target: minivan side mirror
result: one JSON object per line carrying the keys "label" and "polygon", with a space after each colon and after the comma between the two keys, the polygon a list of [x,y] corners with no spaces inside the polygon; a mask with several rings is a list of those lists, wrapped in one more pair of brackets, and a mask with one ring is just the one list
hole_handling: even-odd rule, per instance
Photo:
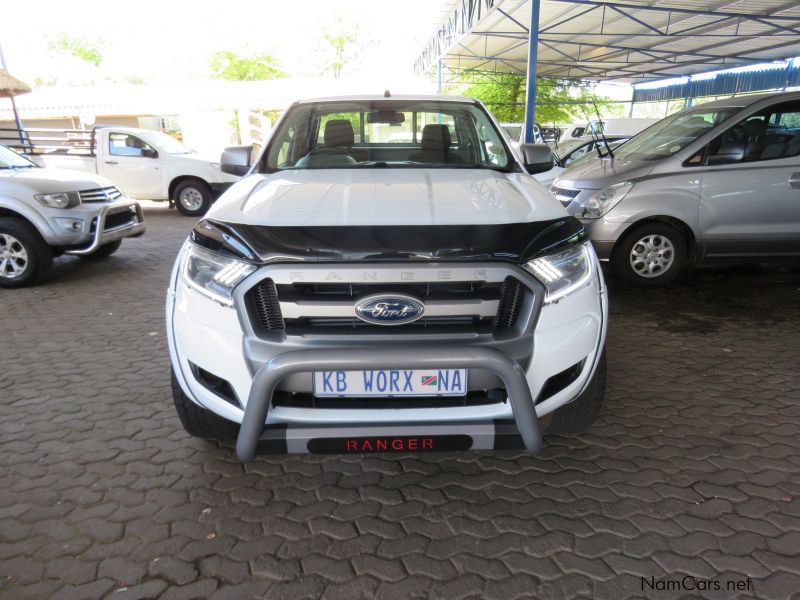
{"label": "minivan side mirror", "polygon": [[233,146],[225,148],[221,156],[220,165],[221,170],[225,173],[241,176],[247,174],[251,167],[252,144],[245,146]]}
{"label": "minivan side mirror", "polygon": [[521,144],[520,148],[523,158],[523,164],[528,173],[532,174],[541,173],[552,169],[554,165],[554,161],[552,149],[546,144],[540,143],[535,144]]}
{"label": "minivan side mirror", "polygon": [[733,142],[722,143],[716,154],[708,156],[707,163],[709,165],[719,165],[730,164],[739,162],[743,159],[745,150],[745,143],[742,141],[731,141]]}

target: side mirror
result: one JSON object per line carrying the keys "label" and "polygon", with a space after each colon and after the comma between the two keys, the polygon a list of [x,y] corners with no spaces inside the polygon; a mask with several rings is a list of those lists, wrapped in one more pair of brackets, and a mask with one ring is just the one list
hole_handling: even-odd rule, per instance
{"label": "side mirror", "polygon": [[739,162],[744,158],[745,146],[744,142],[740,141],[731,141],[733,142],[722,143],[716,154],[708,156],[707,163],[709,165],[718,165],[731,164]]}
{"label": "side mirror", "polygon": [[247,174],[251,166],[251,157],[253,148],[250,144],[246,146],[233,146],[225,148],[221,156],[220,165],[221,170],[225,173],[240,176]]}
{"label": "side mirror", "polygon": [[151,148],[142,148],[141,151],[141,156],[145,158],[150,158],[154,159],[158,158],[158,153],[155,149]]}
{"label": "side mirror", "polygon": [[536,144],[520,144],[520,151],[523,157],[523,165],[529,174],[534,174],[548,171],[554,167],[554,161],[552,149],[546,144],[540,143]]}

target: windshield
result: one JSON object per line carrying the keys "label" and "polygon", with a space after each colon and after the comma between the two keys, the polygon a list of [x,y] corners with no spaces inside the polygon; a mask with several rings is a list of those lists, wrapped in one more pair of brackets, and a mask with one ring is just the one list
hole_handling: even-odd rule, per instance
{"label": "windshield", "polygon": [[630,160],[655,160],[673,155],[687,146],[740,110],[739,108],[719,108],[715,109],[698,107],[697,109],[681,112],[660,121],[632,138],[615,152],[615,158]]}
{"label": "windshield", "polygon": [[510,170],[512,161],[501,135],[480,105],[470,103],[403,100],[375,100],[310,103],[295,105],[281,121],[270,140],[261,168],[267,172],[291,169],[377,168],[480,168]]}
{"label": "windshield", "polygon": [[21,168],[36,167],[37,165],[28,159],[22,156],[11,149],[4,146],[0,145],[0,169]]}
{"label": "windshield", "polygon": [[571,152],[584,144],[588,145],[588,142],[585,140],[579,140],[568,140],[564,142],[559,142],[555,148],[555,152],[557,153],[559,157],[565,157]]}
{"label": "windshield", "polygon": [[188,154],[194,152],[178,140],[169,135],[159,131],[149,131],[145,137],[146,140],[159,147],[167,154]]}
{"label": "windshield", "polygon": [[501,124],[501,126],[509,136],[513,140],[519,140],[521,136],[522,130],[522,125],[506,124]]}

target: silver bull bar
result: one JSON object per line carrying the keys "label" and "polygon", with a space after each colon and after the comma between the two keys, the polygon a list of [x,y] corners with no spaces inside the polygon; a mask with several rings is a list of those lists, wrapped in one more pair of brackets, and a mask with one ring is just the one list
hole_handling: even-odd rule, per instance
{"label": "silver bull bar", "polygon": [[274,391],[281,380],[293,373],[324,370],[352,371],[370,369],[393,369],[400,365],[409,369],[469,368],[490,370],[501,379],[504,383],[516,424],[527,452],[534,455],[541,449],[542,441],[538,419],[524,372],[517,362],[495,349],[479,346],[430,345],[422,348],[410,346],[354,348],[288,351],[273,358],[256,373],[253,381],[237,441],[236,452],[241,462],[249,462],[255,456]]}

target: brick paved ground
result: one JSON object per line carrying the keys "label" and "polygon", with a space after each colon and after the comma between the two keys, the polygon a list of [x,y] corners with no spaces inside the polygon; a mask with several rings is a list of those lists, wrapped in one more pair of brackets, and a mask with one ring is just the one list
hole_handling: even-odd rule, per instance
{"label": "brick paved ground", "polygon": [[162,311],[168,270],[191,221],[156,207],[146,213],[150,228],[146,238],[125,242],[121,253],[100,264],[61,258],[48,286],[0,294],[0,590],[2,598],[285,598],[431,597],[454,598],[681,596],[678,592],[643,593],[641,577],[677,580],[685,574],[722,581],[753,578],[749,596],[797,597],[800,581],[800,273],[796,268],[713,268],[694,271],[670,290],[632,290],[612,281],[612,317],[608,344],[609,382],[606,407],[590,436],[553,440],[536,459],[513,453],[367,457],[266,457],[242,467],[231,449],[191,438],[182,431],[171,404]]}

